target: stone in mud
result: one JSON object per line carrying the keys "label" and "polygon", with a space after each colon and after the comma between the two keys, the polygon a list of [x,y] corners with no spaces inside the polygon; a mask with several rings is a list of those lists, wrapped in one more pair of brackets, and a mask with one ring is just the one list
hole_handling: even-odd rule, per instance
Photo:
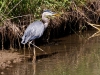
{"label": "stone in mud", "polygon": [[1,75],[4,75],[4,72],[1,72]]}

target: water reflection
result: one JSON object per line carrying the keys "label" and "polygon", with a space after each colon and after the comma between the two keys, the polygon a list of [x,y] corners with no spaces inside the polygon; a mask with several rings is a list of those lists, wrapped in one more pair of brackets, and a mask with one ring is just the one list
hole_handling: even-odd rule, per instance
{"label": "water reflection", "polygon": [[97,31],[89,37],[88,40],[92,38],[100,35],[100,31]]}
{"label": "water reflection", "polygon": [[[69,36],[63,37],[65,38],[56,39],[56,41],[60,41],[58,43],[54,45],[55,44],[50,45],[42,46],[41,45],[42,49],[47,50],[45,51],[49,53],[48,54],[47,58],[46,55],[42,56],[43,57],[39,59],[39,57],[38,56],[38,61],[37,59],[36,64],[34,64],[30,61],[26,60],[25,61],[21,63],[16,64],[15,63],[13,67],[9,69],[3,70],[1,71],[4,71],[5,75],[100,75],[100,44],[100,38],[99,36],[97,37],[92,38],[87,41],[86,41],[89,36],[95,32],[91,33],[93,32],[87,33],[88,32],[81,34],[83,35],[78,36],[74,34]],[[41,51],[37,50],[37,55],[41,57],[40,55]],[[26,54],[24,55],[29,55],[27,54]]]}

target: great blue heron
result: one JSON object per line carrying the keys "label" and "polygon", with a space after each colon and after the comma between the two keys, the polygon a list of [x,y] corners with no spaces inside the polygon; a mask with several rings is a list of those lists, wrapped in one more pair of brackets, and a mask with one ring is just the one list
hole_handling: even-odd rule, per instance
{"label": "great blue heron", "polygon": [[43,34],[44,30],[48,27],[49,21],[49,20],[48,16],[53,17],[57,16],[57,14],[49,10],[45,10],[42,14],[42,21],[39,20],[32,23],[27,27],[25,31],[23,36],[22,37],[22,41],[21,42],[22,44],[26,44],[28,41],[28,43],[33,45],[34,47],[35,45],[34,50],[34,58],[36,61],[36,54],[35,47],[36,47],[41,50],[44,51],[42,49],[38,47],[33,43],[31,42],[38,38],[40,38]]}

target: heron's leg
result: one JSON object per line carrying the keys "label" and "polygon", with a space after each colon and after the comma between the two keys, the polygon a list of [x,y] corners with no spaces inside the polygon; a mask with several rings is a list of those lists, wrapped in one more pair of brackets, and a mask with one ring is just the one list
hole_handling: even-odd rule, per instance
{"label": "heron's leg", "polygon": [[[32,62],[35,63],[36,59],[36,53],[35,46],[34,47],[33,52],[34,56],[33,54],[33,58]],[[35,44],[35,42],[33,43]]]}
{"label": "heron's leg", "polygon": [[32,48],[30,46],[31,42],[29,42],[28,45],[28,49]]}
{"label": "heron's leg", "polygon": [[25,59],[25,43],[24,45],[24,61]]}
{"label": "heron's leg", "polygon": [[36,51],[34,46],[33,52],[34,56],[33,54],[33,58],[32,62],[35,63],[36,59]]}
{"label": "heron's leg", "polygon": [[33,62],[33,75],[36,75],[36,64],[37,63]]}
{"label": "heron's leg", "polygon": [[28,44],[29,54],[29,58],[30,56],[31,46],[30,45],[32,41],[31,40]]}
{"label": "heron's leg", "polygon": [[32,43],[31,41],[31,43],[33,46],[46,53],[44,50],[34,44],[35,42]]}

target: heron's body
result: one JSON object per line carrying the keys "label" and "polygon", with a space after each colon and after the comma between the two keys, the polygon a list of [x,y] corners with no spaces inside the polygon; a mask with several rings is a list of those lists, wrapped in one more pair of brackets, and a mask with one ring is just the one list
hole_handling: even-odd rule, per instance
{"label": "heron's body", "polygon": [[[42,15],[42,21],[36,21],[30,24],[26,29],[22,38],[22,41],[21,41],[22,44],[26,44],[27,42],[31,42],[29,44],[31,43],[32,45],[33,45],[39,49],[43,51],[41,48],[38,47],[36,45],[32,44],[32,42],[34,40],[41,37],[42,36],[45,29],[48,27],[49,19],[48,19],[48,16],[53,16],[53,15],[55,16],[55,13],[52,12],[52,11],[49,10],[45,10]],[[33,62],[36,59],[35,48],[34,48],[34,52],[33,52],[34,53]],[[42,21],[44,21],[42,22]],[[30,46],[30,45],[29,46]]]}
{"label": "heron's body", "polygon": [[45,24],[44,26],[43,22],[38,20],[39,21],[36,21],[30,24],[26,29],[22,38],[22,42],[20,43],[24,44],[28,43],[26,42],[32,41],[36,39],[41,37],[42,36],[45,29]]}

